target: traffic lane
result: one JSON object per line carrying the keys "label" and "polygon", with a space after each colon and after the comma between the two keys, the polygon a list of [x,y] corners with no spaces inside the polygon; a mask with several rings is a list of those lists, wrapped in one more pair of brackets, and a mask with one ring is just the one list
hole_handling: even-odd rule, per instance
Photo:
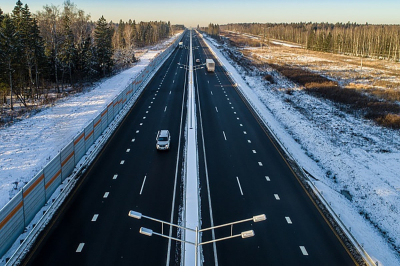
{"label": "traffic lane", "polygon": [[[117,152],[115,151],[110,158],[105,159],[101,164],[106,166],[106,171],[111,167],[107,167],[107,163],[114,160],[114,164],[110,165],[114,165],[113,169],[114,171],[111,171],[105,175],[103,176],[107,176],[111,181],[111,177],[113,177],[115,172],[115,166],[116,165],[120,166],[122,161],[123,160],[119,161],[118,157],[114,155],[116,155],[125,152],[127,152],[123,150],[125,149],[124,147],[121,151]],[[75,235],[81,235],[85,233],[89,233],[91,226],[90,228],[85,228],[81,231],[77,231],[76,229],[80,227],[79,225],[75,226],[74,225],[73,221],[68,220],[66,228],[69,229],[73,229],[71,230],[64,230]],[[79,209],[79,207],[83,205],[84,206],[86,210],[96,208],[94,204],[90,202],[90,200],[87,201],[78,199],[76,202],[78,202],[77,206],[78,208],[73,207],[72,209]],[[82,216],[82,215],[87,216],[80,219],[84,220],[88,220],[88,216],[91,220],[92,219],[91,214],[87,215],[88,211],[83,211],[81,215],[77,216]],[[94,186],[92,186],[83,194],[88,194],[93,193],[94,189]],[[97,178],[96,183],[95,181],[95,186],[100,186],[100,183],[105,183],[103,182],[99,182],[99,180],[103,180],[101,178]],[[126,132],[134,132],[134,129],[129,129],[127,130],[122,130],[125,134],[129,134]],[[108,148],[109,147],[113,146],[112,151],[116,150],[115,146],[119,146],[118,143],[115,145],[108,145]],[[104,170],[101,170],[99,174],[95,174],[96,178],[103,175],[100,173],[104,173]],[[123,215],[127,217],[127,213],[128,207],[125,208],[127,209],[123,212]],[[128,193],[115,193],[117,196],[118,194],[125,195],[129,195],[130,190]],[[129,183],[128,185],[122,186],[127,188],[132,187]],[[125,175],[123,174],[120,175],[120,180]],[[122,213],[119,215],[113,215],[113,217],[119,217]],[[57,238],[60,239],[67,239],[68,241],[68,237],[63,237],[65,238]],[[131,141],[130,135],[127,141]],[[155,145],[155,139],[151,142]],[[83,247],[87,250],[87,244]],[[67,215],[67,217],[74,217],[71,215]],[[55,244],[60,241],[54,241],[54,245]],[[106,189],[103,188],[101,193],[100,194]],[[117,138],[117,140],[121,139],[123,138]],[[126,202],[123,200],[121,200],[121,202]],[[49,264],[44,264],[46,265],[50,265],[51,263]],[[97,235],[102,235],[101,233]],[[59,258],[61,257],[57,256],[59,260]],[[134,180],[136,179],[132,179],[130,180]],[[72,225],[72,228],[71,226],[67,225]],[[95,253],[98,254],[98,252]],[[143,152],[142,155],[143,157]],[[128,204],[131,205],[133,204]],[[97,208],[100,209],[102,208]]]}
{"label": "traffic lane", "polygon": [[[227,119],[214,108],[225,99],[214,100],[217,93],[216,91],[207,89],[208,82],[204,83],[203,79],[198,77],[200,97],[207,97],[211,99],[207,101],[200,99],[202,123],[204,125],[204,135],[208,169],[209,169],[209,180],[211,188],[210,190],[212,202],[212,209],[215,226],[216,225],[252,217],[254,213],[250,214],[245,212],[246,208],[246,202],[240,199],[240,188],[236,180],[236,168],[240,163],[236,166],[230,160],[232,155],[230,151],[233,144],[230,142],[229,137],[225,140],[224,133],[225,130],[227,135],[231,134],[230,129],[222,126],[221,120]],[[202,205],[202,228],[206,228],[212,226],[208,217],[208,202],[204,175],[199,177],[201,181]],[[203,247],[205,259],[205,265],[214,265],[214,256],[211,244]],[[217,238],[230,236],[229,227],[224,229],[217,229],[215,232]],[[211,239],[211,231],[203,234],[202,240],[206,241]],[[234,232],[237,233],[242,229],[242,225],[234,225]],[[220,244],[218,243],[217,250],[219,261],[223,260],[219,248]],[[245,224],[245,230],[249,230],[252,228],[249,224]],[[209,86],[214,87],[213,78]],[[202,76],[201,70],[197,77]],[[214,91],[214,96],[210,93]],[[201,139],[200,135],[197,139]],[[220,195],[217,198],[216,194]],[[212,77],[208,75],[206,77]]]}
{"label": "traffic lane", "polygon": [[[266,176],[261,176],[263,177],[259,179],[263,181],[267,181]],[[275,196],[277,196],[279,199],[279,194],[275,193],[273,195],[275,199],[276,200],[277,200]],[[220,188],[222,186],[220,185],[216,185],[216,187]],[[237,149],[240,150],[243,154],[243,149]],[[237,163],[232,163],[232,165],[237,165]],[[332,232],[329,232],[329,228],[327,232],[332,234]],[[246,178],[245,181],[246,181],[250,178]],[[221,172],[226,172],[226,170],[224,170]],[[215,128],[214,124],[212,127],[213,128]],[[326,224],[325,223],[325,228],[327,228]],[[239,133],[242,130],[238,130]],[[216,146],[214,145],[210,145],[214,147]],[[260,145],[257,145],[257,147],[260,147]],[[247,173],[241,173],[244,175]],[[236,143],[235,141],[235,146],[237,146]],[[227,215],[224,215],[224,219],[226,216]],[[227,121],[227,119],[226,119],[223,121]],[[292,173],[289,173],[289,177],[290,175]],[[298,249],[301,251],[302,251],[300,248]],[[253,152],[254,154],[253,150],[250,152]],[[251,157],[251,153],[249,156]],[[327,241],[323,241],[324,243]],[[230,109],[228,108],[227,108],[228,110]],[[250,162],[249,162],[250,164],[252,163]],[[260,165],[258,166],[263,166],[261,165]],[[258,174],[259,176],[261,175],[259,174]],[[252,184],[250,185],[255,185],[253,184]],[[226,193],[223,194],[226,195]],[[249,195],[254,195],[252,194],[251,194]],[[235,204],[234,204],[232,205],[237,205]],[[222,242],[221,245],[223,245]],[[237,116],[236,119],[238,118]],[[243,132],[245,132],[244,130]],[[262,150],[264,150],[263,148]],[[257,185],[256,187],[258,187]],[[257,200],[256,202],[258,202]],[[313,209],[315,209],[314,207]],[[252,181],[253,183],[253,180]],[[246,185],[246,182],[245,183]],[[308,200],[309,202],[309,199]]]}
{"label": "traffic lane", "polygon": [[[257,122],[249,111],[237,115],[245,121],[249,121],[253,120],[253,126],[244,126],[243,132],[247,132],[246,137],[252,141],[255,160],[261,168],[265,167],[267,175],[258,175],[259,184],[255,183],[255,179],[248,182],[249,190],[262,188],[262,184],[265,176],[274,177],[273,188],[275,191],[271,193],[270,199],[279,204],[276,209],[280,206],[295,218],[298,229],[298,243],[302,243],[301,256],[305,253],[317,263],[326,263],[326,259],[334,265],[348,263],[345,265],[354,264],[354,261],[343,246],[341,242],[319,211],[304,189],[299,181],[290,168],[270,142],[266,141],[267,135],[261,131],[261,127],[257,126]],[[238,99],[236,104],[243,104],[239,99],[235,91],[231,91],[231,95],[227,95],[233,100]],[[222,83],[228,82],[228,77],[221,77]],[[277,173],[270,173],[278,168],[282,170]],[[238,110],[248,110],[244,105]],[[257,193],[250,193],[250,198]],[[288,217],[290,221],[290,217],[287,213],[284,218]],[[256,199],[249,202],[258,202]],[[283,220],[282,215],[279,221]],[[246,183],[243,184],[245,190]]]}

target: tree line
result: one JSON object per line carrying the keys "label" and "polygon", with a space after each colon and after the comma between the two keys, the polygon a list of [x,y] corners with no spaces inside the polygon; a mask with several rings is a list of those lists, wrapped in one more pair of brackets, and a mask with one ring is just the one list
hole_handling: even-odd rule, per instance
{"label": "tree line", "polygon": [[127,66],[136,61],[134,53],[135,48],[157,43],[162,39],[172,35],[173,29],[169,22],[156,21],[136,23],[134,19],[127,22],[119,21],[119,23],[108,22],[103,16],[95,22],[91,21],[91,17],[68,0],[64,2],[61,9],[53,5],[47,5],[35,14],[31,13],[27,5],[18,0],[14,8],[10,14],[6,14],[0,9],[0,103],[2,107],[6,105],[13,109],[13,101],[17,100],[27,107],[29,101],[42,100],[44,95],[52,88],[56,88],[56,92],[62,93],[66,87],[75,88],[80,87],[85,83],[94,81]]}
{"label": "tree line", "polygon": [[336,53],[398,61],[400,58],[400,25],[377,25],[349,23],[322,23],[303,22],[299,23],[244,23],[221,25],[222,30],[236,31],[261,36],[263,40],[267,42],[271,39],[277,39],[297,43],[308,49],[312,50]]}
{"label": "tree line", "polygon": [[220,26],[217,24],[209,23],[208,27],[199,27],[199,25],[198,24],[197,29],[208,34],[209,35],[213,36],[215,38],[219,38],[220,32]]}

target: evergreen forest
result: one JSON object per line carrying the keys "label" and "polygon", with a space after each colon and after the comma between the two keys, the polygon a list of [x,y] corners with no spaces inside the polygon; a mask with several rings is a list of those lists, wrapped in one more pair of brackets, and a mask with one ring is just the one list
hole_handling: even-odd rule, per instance
{"label": "evergreen forest", "polygon": [[221,30],[236,31],[242,33],[246,33],[260,36],[266,43],[271,39],[276,39],[295,43],[299,44],[308,49],[312,50],[350,55],[356,56],[398,61],[400,58],[400,25],[377,25],[350,23],[322,23],[303,22],[299,23],[281,23],[277,24],[271,23],[244,23],[221,25]]}
{"label": "evergreen forest", "polygon": [[52,5],[45,5],[42,10],[33,15],[27,5],[18,0],[14,8],[10,14],[6,14],[0,9],[0,99],[1,113],[12,110],[16,104],[29,109],[41,104],[46,104],[49,100],[49,91],[59,97],[68,90],[80,91],[85,85],[128,67],[136,61],[135,50],[157,43],[173,34],[174,28],[169,22],[155,21],[147,22],[131,20],[125,22],[121,20],[117,23],[109,22],[103,16],[96,21],[92,21],[90,16],[68,0],[64,2],[62,8]]}

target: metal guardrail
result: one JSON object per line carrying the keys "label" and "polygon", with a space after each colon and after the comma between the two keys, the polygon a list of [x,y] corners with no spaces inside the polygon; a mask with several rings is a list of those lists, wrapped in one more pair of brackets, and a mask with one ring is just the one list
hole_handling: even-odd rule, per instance
{"label": "metal guardrail", "polygon": [[132,106],[149,81],[177,46],[183,35],[182,33],[167,49],[157,55],[137,76],[132,83],[117,95],[79,134],[58,154],[30,181],[0,211],[0,256],[4,255],[24,231],[38,213],[46,204],[56,190],[64,181],[68,182],[61,193],[55,198],[37,224],[33,228],[16,251],[7,262],[7,265],[16,265],[29,250],[30,246],[52,217],[56,210],[67,196],[88,165],[92,162],[120,122]]}
{"label": "metal guardrail", "polygon": [[[210,45],[205,41],[205,43],[218,61],[221,66],[227,72],[232,84],[235,84],[243,98],[244,98],[251,107],[258,118],[265,126],[271,135],[281,148],[284,152],[298,167],[307,181],[316,196],[321,200],[325,207],[329,212],[346,235],[346,236],[352,243],[367,264],[371,266],[376,266],[375,262],[372,259],[357,240],[335,212],[312,181],[308,177],[308,176],[300,165],[300,164],[293,156],[277,136],[277,135],[266,119],[264,119],[260,111],[252,102],[247,96],[244,91],[241,87],[235,80],[231,72],[228,71],[228,70]],[[202,34],[198,35],[203,38]]]}

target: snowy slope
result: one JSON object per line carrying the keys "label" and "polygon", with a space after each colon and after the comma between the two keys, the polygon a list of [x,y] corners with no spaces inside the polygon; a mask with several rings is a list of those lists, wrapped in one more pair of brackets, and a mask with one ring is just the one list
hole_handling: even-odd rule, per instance
{"label": "snowy slope", "polygon": [[[271,73],[276,79],[277,84],[268,84],[256,73],[250,76],[245,74],[245,70],[226,58],[211,38],[205,38],[243,91],[262,115],[264,119],[289,152],[305,170],[312,174],[317,180],[312,181],[359,242],[367,251],[372,258],[374,262],[378,261],[380,265],[400,265],[400,255],[395,249],[400,250],[400,180],[399,176],[400,164],[400,132],[379,127],[361,118],[350,115],[337,109],[331,102],[318,99],[307,94],[294,84],[270,69]],[[351,200],[346,198],[343,194],[347,195]],[[292,90],[290,94],[286,92]]]}
{"label": "snowy slope", "polygon": [[129,85],[134,79],[151,61],[156,55],[168,46],[177,36],[177,34],[163,43],[155,46],[150,49],[139,58],[139,62],[134,66],[108,79],[94,87],[88,92],[74,95],[58,102],[52,107],[45,109],[29,118],[23,120],[16,123],[11,126],[0,129],[0,209],[36,174],[93,119],[104,109],[111,100]]}

